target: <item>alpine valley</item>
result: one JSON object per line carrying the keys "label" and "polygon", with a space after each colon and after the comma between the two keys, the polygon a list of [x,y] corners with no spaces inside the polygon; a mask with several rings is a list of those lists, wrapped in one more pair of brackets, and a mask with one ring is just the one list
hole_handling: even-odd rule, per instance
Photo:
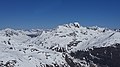
{"label": "alpine valley", "polygon": [[120,67],[120,34],[119,30],[113,30],[106,28],[101,28],[96,26],[90,27],[84,27],[79,24],[79,23],[76,22],[74,23],[60,25],[57,27],[53,29],[47,29],[45,30],[41,29],[21,30],[17,30],[11,29],[9,28],[0,30],[0,67]]}

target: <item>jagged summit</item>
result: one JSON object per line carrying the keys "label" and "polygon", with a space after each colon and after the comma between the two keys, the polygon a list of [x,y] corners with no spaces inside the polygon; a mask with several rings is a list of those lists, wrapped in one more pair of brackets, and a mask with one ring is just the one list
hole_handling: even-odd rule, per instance
{"label": "jagged summit", "polygon": [[79,28],[80,26],[79,22],[74,22],[73,24],[74,26]]}
{"label": "jagged summit", "polygon": [[80,28],[80,26],[79,22],[76,22],[68,24],[69,26],[73,26],[77,28]]}
{"label": "jagged summit", "polygon": [[79,22],[72,22],[74,23],[65,24],[60,26],[64,26],[69,28],[76,27],[76,28],[80,28],[80,26]]}

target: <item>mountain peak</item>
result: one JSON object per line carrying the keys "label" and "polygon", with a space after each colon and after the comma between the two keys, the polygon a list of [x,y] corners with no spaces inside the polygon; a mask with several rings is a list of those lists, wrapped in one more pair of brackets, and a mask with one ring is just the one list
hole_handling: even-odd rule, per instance
{"label": "mountain peak", "polygon": [[14,29],[9,28],[7,28],[3,30],[7,31],[14,31]]}
{"label": "mountain peak", "polygon": [[74,26],[80,27],[80,26],[79,22],[74,22],[74,24],[73,22]]}
{"label": "mountain peak", "polygon": [[75,22],[71,23],[58,26],[58,28],[64,28],[62,27],[73,28],[80,28],[80,26],[79,22]]}
{"label": "mountain peak", "polygon": [[74,23],[70,23],[69,26],[72,27],[80,28],[80,26],[79,22],[72,22]]}

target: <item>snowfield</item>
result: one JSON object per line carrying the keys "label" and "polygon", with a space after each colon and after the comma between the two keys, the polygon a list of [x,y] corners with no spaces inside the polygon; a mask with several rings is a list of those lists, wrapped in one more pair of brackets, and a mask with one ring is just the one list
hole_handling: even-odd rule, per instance
{"label": "snowfield", "polygon": [[[93,67],[98,67],[98,63],[97,65],[93,60],[93,62],[91,61],[88,63],[87,59],[86,61],[86,56],[82,56],[82,60],[76,57],[71,55],[71,52],[76,53],[74,52],[80,51],[84,51],[86,52],[90,50],[90,49],[92,50],[95,48],[103,48],[112,46],[115,47],[114,45],[116,44],[120,44],[120,32],[112,30],[105,28],[101,28],[96,26],[90,27],[84,27],[79,24],[80,23],[75,22],[75,23],[66,24],[62,25],[59,26],[54,29],[46,30],[37,29],[27,30],[16,30],[7,28],[7,29],[0,30],[0,67]],[[93,58],[98,58],[97,56],[89,55]],[[104,66],[100,66],[100,63],[99,66],[102,67]],[[108,65],[108,67],[112,67],[110,66]],[[75,53],[74,55],[76,55]],[[79,56],[81,56],[80,54]]]}

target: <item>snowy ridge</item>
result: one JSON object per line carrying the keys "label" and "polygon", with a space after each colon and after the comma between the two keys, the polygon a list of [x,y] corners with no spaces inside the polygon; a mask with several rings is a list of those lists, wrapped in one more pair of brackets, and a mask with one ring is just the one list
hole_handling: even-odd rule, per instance
{"label": "snowy ridge", "polygon": [[[81,50],[85,51],[93,48],[94,47],[98,48],[112,46],[117,43],[120,43],[120,32],[115,31],[104,28],[96,27],[84,27],[79,24],[80,23],[74,22],[76,23],[73,23],[61,25],[56,28],[55,29],[46,31],[46,30],[35,29],[28,31],[22,30],[18,30],[10,29],[8,28],[0,31],[0,67],[39,67],[58,67],[56,66],[63,67],[73,67],[73,65],[78,65],[78,67],[82,66],[89,67],[91,66],[84,60],[80,60],[75,58],[70,55],[71,52],[75,52]],[[96,64],[93,65],[96,66]],[[79,64],[78,62],[79,60]]]}

